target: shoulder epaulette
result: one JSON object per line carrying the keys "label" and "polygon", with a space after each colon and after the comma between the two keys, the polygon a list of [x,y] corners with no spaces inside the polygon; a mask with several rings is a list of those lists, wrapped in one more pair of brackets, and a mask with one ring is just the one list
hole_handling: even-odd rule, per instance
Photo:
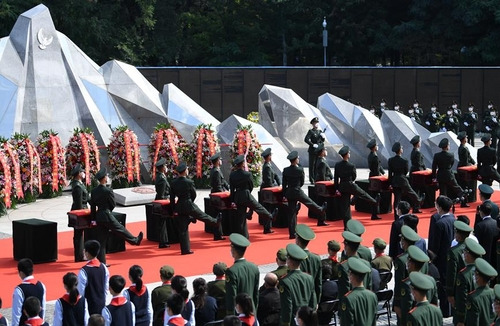
{"label": "shoulder epaulette", "polygon": [[471,291],[467,294],[469,295],[474,294],[472,293],[476,292],[476,289],[475,289]]}
{"label": "shoulder epaulette", "polygon": [[412,308],[409,312],[411,315],[417,308],[418,307],[413,307],[415,308]]}
{"label": "shoulder epaulette", "polygon": [[458,272],[464,272],[467,268],[468,267],[465,267],[463,268]]}
{"label": "shoulder epaulette", "polygon": [[353,290],[349,291],[343,296],[347,297],[352,291]]}

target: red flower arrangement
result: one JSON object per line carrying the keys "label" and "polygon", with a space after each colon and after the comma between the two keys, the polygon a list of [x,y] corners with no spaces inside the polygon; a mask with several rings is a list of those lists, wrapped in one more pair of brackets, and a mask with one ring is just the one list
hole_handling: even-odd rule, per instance
{"label": "red flower arrangement", "polygon": [[41,132],[37,138],[37,147],[36,147],[40,157],[41,177],[43,193],[42,192],[41,197],[49,198],[62,195],[62,188],[66,185],[65,156],[65,148],[62,146],[61,141],[57,133],[51,130],[46,130]]}
{"label": "red flower arrangement", "polygon": [[89,128],[79,129],[81,128],[75,128],[66,148],[65,161],[66,159],[66,169],[67,177],[71,178],[70,172],[76,164],[80,163],[85,172],[85,184],[89,187],[92,183],[92,176],[98,172],[100,168],[100,156],[96,141],[92,130]]}
{"label": "red flower arrangement", "polygon": [[[18,199],[23,199],[24,195],[22,187],[20,167],[18,155],[12,144],[6,138],[0,137],[0,152],[3,153],[10,171],[11,191],[10,197],[11,203],[11,207],[15,207]],[[4,189],[7,187],[5,178],[0,181],[0,189]]]}
{"label": "red flower arrangement", "polygon": [[210,170],[212,166],[210,159],[210,157],[219,151],[219,147],[217,138],[211,124],[199,124],[193,134],[193,139],[185,156],[190,168],[190,175],[193,179],[197,188],[210,188]]}
{"label": "red flower arrangement", "polygon": [[110,169],[113,188],[124,188],[132,186],[136,186],[140,184],[140,152],[136,134],[127,127],[129,126],[119,126],[113,130],[113,133],[107,148],[109,157],[108,162]]}
{"label": "red flower arrangement", "polygon": [[188,146],[186,142],[174,126],[168,123],[160,123],[156,126],[155,130],[151,136],[148,148],[149,159],[151,166],[151,175],[154,181],[156,170],[155,164],[160,158],[165,158],[167,162],[166,165],[167,168],[166,175],[169,180],[175,176],[173,172],[175,168],[184,158],[184,154]]}
{"label": "red flower arrangement", "polygon": [[238,126],[234,137],[232,146],[230,150],[232,160],[239,155],[244,155],[246,159],[244,165],[246,170],[252,173],[254,185],[257,186],[260,184],[261,170],[262,166],[261,147],[256,135],[250,124],[246,126]]}
{"label": "red flower arrangement", "polygon": [[35,201],[38,195],[42,193],[41,173],[40,164],[40,158],[35,146],[29,138],[29,135],[25,134],[15,133],[9,142],[13,145],[14,150],[16,150],[18,155],[20,167],[22,189],[24,193],[24,202],[31,202]]}

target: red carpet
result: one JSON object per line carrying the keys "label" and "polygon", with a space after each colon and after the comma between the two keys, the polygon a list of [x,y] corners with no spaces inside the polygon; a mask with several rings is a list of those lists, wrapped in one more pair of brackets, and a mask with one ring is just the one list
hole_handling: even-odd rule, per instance
{"label": "red carpet", "polygon": [[[228,240],[216,242],[212,241],[212,235],[204,232],[202,221],[190,226],[191,247],[195,254],[181,257],[178,243],[169,248],[158,250],[156,242],[152,242],[145,239],[139,247],[127,245],[126,252],[110,254],[106,258],[110,266],[110,275],[121,274],[128,280],[128,270],[131,265],[136,264],[141,265],[145,271],[143,279],[146,283],[159,282],[159,268],[165,264],[173,265],[177,274],[188,276],[210,273],[215,262],[224,261],[228,266],[232,265]],[[58,261],[53,263],[36,264],[34,275],[47,286],[47,300],[55,300],[64,293],[62,278],[64,274],[71,271],[77,273],[83,264],[73,262],[72,231],[58,233]],[[284,247],[293,240],[288,240],[288,228],[275,228],[275,234],[262,235],[263,228],[258,223],[258,219],[255,214],[253,219],[249,224],[250,239],[252,243],[246,254],[247,259],[259,265],[275,262],[275,255],[278,249]],[[17,263],[13,258],[12,238],[0,240],[0,272],[2,276],[2,288],[0,292],[4,308],[10,307],[14,288],[20,281],[17,271]],[[307,224],[313,228],[317,236],[309,245],[310,250],[318,254],[326,254],[326,243],[333,239],[342,241],[341,233],[343,229],[342,221],[329,222],[331,226],[323,227],[316,227],[316,220],[307,217],[307,209],[303,206],[299,214],[298,222]],[[373,238],[380,237],[388,242],[391,224],[393,220],[393,213],[381,215],[382,220],[374,221],[370,220],[370,214],[353,211],[353,217],[362,221],[367,230],[363,237],[363,244],[371,248]],[[420,236],[428,238],[429,219],[435,209],[426,209],[419,215],[420,219],[418,228]],[[478,202],[471,204],[470,208],[463,209],[458,207],[455,214],[466,214],[473,221]],[[127,228],[134,234],[146,230],[146,222],[127,223]],[[500,201],[500,192],[495,192],[493,200]]]}

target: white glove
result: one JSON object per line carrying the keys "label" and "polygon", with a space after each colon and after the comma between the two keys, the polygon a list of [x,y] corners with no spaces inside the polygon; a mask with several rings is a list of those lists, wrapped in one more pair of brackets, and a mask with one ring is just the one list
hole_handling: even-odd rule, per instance
{"label": "white glove", "polygon": [[318,144],[313,144],[313,148],[317,148],[318,146]]}
{"label": "white glove", "polygon": [[410,117],[412,118],[410,119],[415,121],[415,117]]}
{"label": "white glove", "polygon": [[469,126],[468,122],[464,122],[464,124],[467,128]]}
{"label": "white glove", "polygon": [[454,122],[454,119],[453,118],[449,118],[450,123],[451,122]]}
{"label": "white glove", "polygon": [[432,115],[433,118],[436,118],[436,114],[434,112]]}
{"label": "white glove", "polygon": [[326,137],[325,133],[321,133],[320,136],[324,139],[326,139]]}
{"label": "white glove", "polygon": [[425,124],[429,126],[430,126],[430,122],[428,121],[426,121]]}
{"label": "white glove", "polygon": [[495,122],[497,122],[497,119],[494,117],[491,119]]}
{"label": "white glove", "polygon": [[487,126],[486,125],[486,130],[489,131],[491,130],[491,128]]}

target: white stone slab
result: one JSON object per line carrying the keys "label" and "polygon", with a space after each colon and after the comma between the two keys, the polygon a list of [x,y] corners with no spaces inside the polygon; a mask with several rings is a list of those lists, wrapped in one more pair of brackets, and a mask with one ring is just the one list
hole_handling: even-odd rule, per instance
{"label": "white stone slab", "polygon": [[141,205],[145,204],[150,203],[155,199],[156,193],[154,185],[141,185],[143,186],[128,188],[114,189],[115,200],[117,204],[124,206]]}

